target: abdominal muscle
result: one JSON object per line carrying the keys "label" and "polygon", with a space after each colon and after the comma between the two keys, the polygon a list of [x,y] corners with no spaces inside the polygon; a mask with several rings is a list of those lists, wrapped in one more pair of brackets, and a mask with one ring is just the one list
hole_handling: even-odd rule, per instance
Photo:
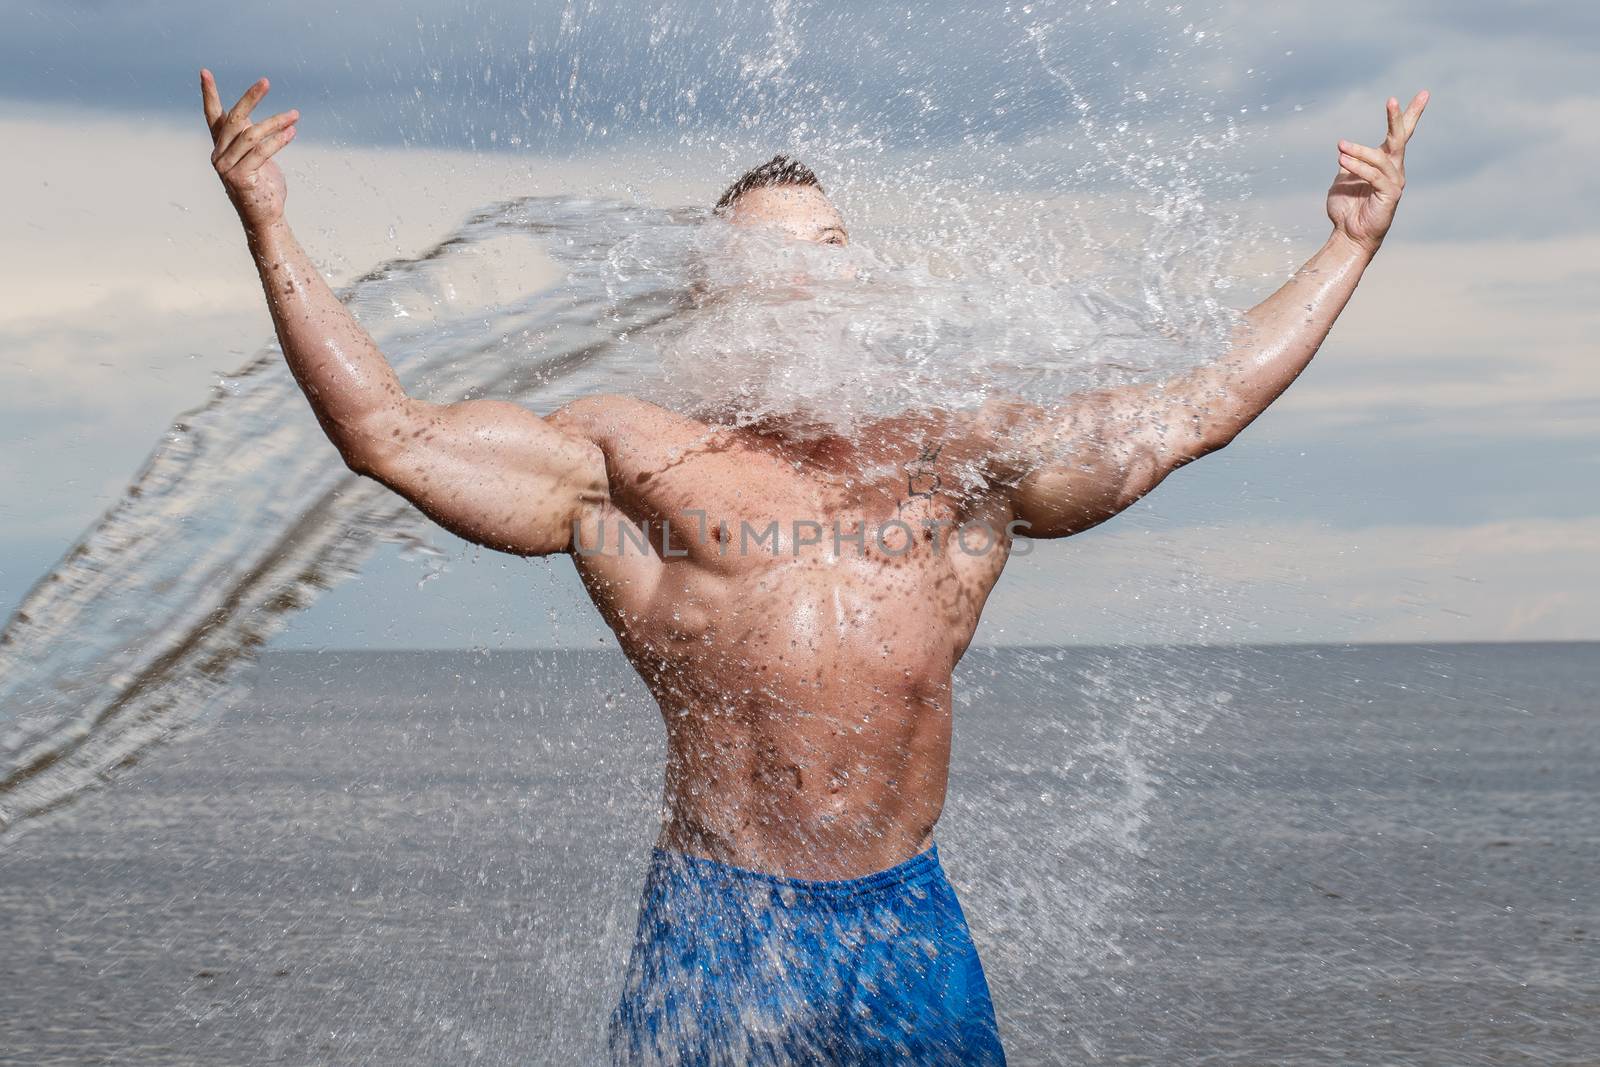
{"label": "abdominal muscle", "polygon": [[927,848],[944,802],[950,746],[950,681],[955,659],[970,630],[935,602],[942,587],[910,559],[891,569],[876,561],[785,560],[751,574],[711,577],[686,564],[681,586],[665,589],[671,607],[657,633],[636,628],[624,644],[659,701],[667,728],[666,821],[661,842],[668,847],[746,868],[806,879],[854,878],[893,866]]}
{"label": "abdominal muscle", "polygon": [[[943,804],[949,729],[938,724],[911,727],[905,715],[849,707],[834,714],[753,708],[730,711],[683,710],[670,713],[664,845],[749,869],[808,879],[854,878],[890,867],[927,848]],[[947,720],[947,715],[930,708],[927,717]]]}

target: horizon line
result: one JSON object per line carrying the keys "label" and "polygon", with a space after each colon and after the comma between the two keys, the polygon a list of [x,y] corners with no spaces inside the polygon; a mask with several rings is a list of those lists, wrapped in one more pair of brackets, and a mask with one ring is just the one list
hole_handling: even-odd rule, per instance
{"label": "horizon line", "polygon": [[[1009,644],[974,643],[967,651],[1031,650],[1035,651],[1173,649],[1215,650],[1319,648],[1369,648],[1396,647],[1445,649],[1496,646],[1600,645],[1600,637],[1592,638],[1462,639],[1434,641],[1422,640],[1371,640],[1351,641],[1329,640],[1233,642],[1070,642],[1050,644],[1032,642]],[[516,645],[491,648],[455,646],[331,647],[321,648],[309,647],[264,648],[261,657],[282,654],[408,654],[456,652],[480,655],[504,653],[572,652],[624,654],[619,646],[590,647],[535,645]]]}

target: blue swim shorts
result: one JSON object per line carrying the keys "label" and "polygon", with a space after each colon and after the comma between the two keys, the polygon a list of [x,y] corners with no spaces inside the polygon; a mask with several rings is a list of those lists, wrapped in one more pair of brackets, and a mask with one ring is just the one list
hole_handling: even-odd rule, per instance
{"label": "blue swim shorts", "polygon": [[614,1065],[670,1065],[682,1067],[917,1064],[986,1067],[1005,1064],[989,990],[960,905],[934,847],[894,867],[856,880],[812,881],[769,875],[663,849],[655,850],[644,890],[637,932],[619,1004],[611,1019],[610,1046]]}

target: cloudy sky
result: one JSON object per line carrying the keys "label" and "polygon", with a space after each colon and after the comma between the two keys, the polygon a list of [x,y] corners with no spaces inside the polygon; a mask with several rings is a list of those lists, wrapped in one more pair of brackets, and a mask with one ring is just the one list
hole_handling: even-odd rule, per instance
{"label": "cloudy sky", "polygon": [[[1004,158],[1016,183],[1059,179],[1086,112],[1111,139],[1235,132],[1222,151],[1209,139],[1209,189],[1303,259],[1327,232],[1322,206],[1337,139],[1380,140],[1383,99],[1428,87],[1435,97],[1409,155],[1410,186],[1394,233],[1332,337],[1302,380],[1232,448],[1177,475],[1134,511],[1086,536],[1037,548],[1003,580],[979,638],[988,641],[1600,639],[1600,163],[1599,6],[1581,2],[1258,3],[876,4],[788,0],[655,3],[406,1],[335,6],[298,0],[233,8],[195,1],[0,3],[0,132],[8,148],[0,216],[0,598],[9,608],[118,494],[171,419],[260,346],[270,329],[250,264],[208,161],[194,78],[204,63],[235,93],[260,72],[273,77],[272,108],[301,108],[301,135],[284,156],[296,229],[335,282],[435,241],[471,210],[503,196],[578,189],[665,203],[705,200],[733,164],[779,146],[800,146],[859,198],[869,160],[931,160],[958,179],[985,175]],[[603,641],[565,561],[501,561],[440,535],[451,568],[419,589],[417,566],[388,553],[298,619],[281,645],[489,646]],[[1116,196],[1104,172],[1075,178]]]}

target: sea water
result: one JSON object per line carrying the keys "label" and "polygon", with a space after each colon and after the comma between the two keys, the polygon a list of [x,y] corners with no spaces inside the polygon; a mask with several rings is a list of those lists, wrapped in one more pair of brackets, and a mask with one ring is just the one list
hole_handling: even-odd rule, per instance
{"label": "sea water", "polygon": [[[939,845],[985,960],[1011,1062],[1032,1064],[1586,1064],[1600,1043],[1600,846],[1591,806],[1600,784],[1600,646],[1592,645],[974,649],[958,676],[953,778]],[[603,1061],[604,1019],[616,1002],[657,814],[664,743],[648,694],[616,652],[327,652],[269,653],[249,675],[250,693],[209,726],[124,772],[114,788],[56,812],[0,850],[0,1063],[85,1063],[595,1064]],[[1160,704],[1201,704],[1212,713],[1166,741],[1142,722]]]}

